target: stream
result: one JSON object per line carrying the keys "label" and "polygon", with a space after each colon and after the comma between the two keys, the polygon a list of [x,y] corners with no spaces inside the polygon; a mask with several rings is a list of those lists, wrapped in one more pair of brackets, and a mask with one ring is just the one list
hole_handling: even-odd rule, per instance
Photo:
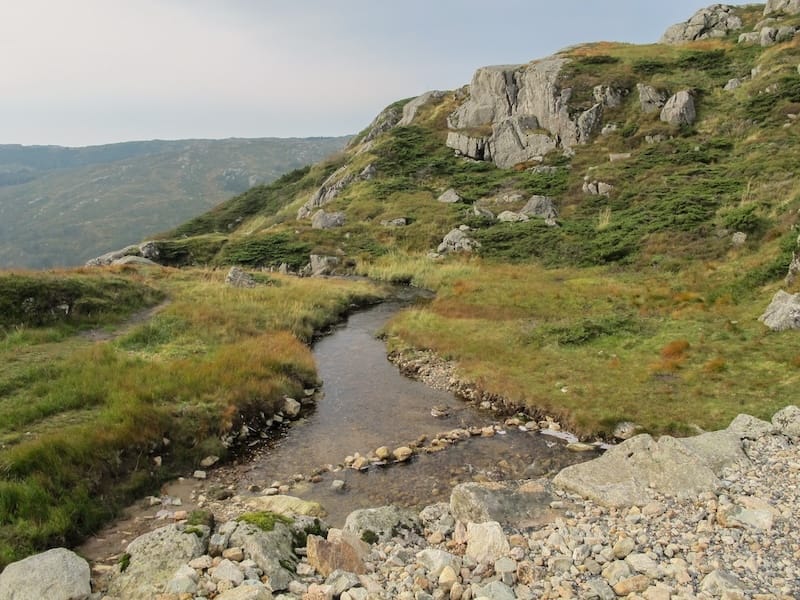
{"label": "stream", "polygon": [[[418,508],[449,499],[451,488],[462,482],[532,478],[596,456],[594,452],[582,453],[568,452],[562,439],[514,427],[502,427],[503,421],[491,412],[462,401],[449,392],[439,391],[401,375],[397,367],[387,360],[385,343],[376,335],[397,312],[410,305],[419,294],[409,290],[399,290],[399,297],[354,313],[345,322],[314,344],[313,351],[322,385],[315,405],[304,409],[301,418],[286,427],[276,439],[254,448],[235,463],[209,470],[207,481],[185,477],[165,485],[161,491],[166,505],[142,501],[126,509],[124,516],[84,543],[77,551],[95,562],[111,562],[123,552],[125,547],[135,536],[170,522],[176,512],[191,511],[224,490],[227,496],[256,496],[274,482],[291,483],[290,495],[318,502],[326,509],[326,523],[339,528],[352,510],[389,504]],[[392,449],[457,428],[482,427],[502,425],[493,437],[476,436],[432,454],[418,453],[408,462],[358,471],[337,467],[356,452],[366,456],[382,445]],[[432,416],[432,408],[443,409],[444,416]],[[343,490],[334,488],[333,481],[345,481]],[[315,484],[308,480],[315,473]]]}

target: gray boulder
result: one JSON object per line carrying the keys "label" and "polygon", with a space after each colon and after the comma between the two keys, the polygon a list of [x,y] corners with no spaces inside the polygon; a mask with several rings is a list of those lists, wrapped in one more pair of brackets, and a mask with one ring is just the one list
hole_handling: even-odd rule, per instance
{"label": "gray boulder", "polygon": [[759,33],[759,42],[762,47],[767,47],[777,44],[778,30],[777,28],[768,26],[762,28]]}
{"label": "gray boulder", "polygon": [[666,122],[674,127],[693,124],[697,116],[693,96],[688,90],[683,90],[672,96],[666,103],[661,111],[660,120]]}
{"label": "gray boulder", "polygon": [[732,91],[739,88],[743,83],[741,79],[737,78],[731,78],[726,84],[723,89],[726,91]]}
{"label": "gray boulder", "polygon": [[790,405],[779,411],[773,415],[772,422],[775,427],[783,434],[794,439],[800,439],[800,408],[794,405]]}
{"label": "gray boulder", "polygon": [[380,135],[392,129],[397,126],[403,117],[403,109],[394,105],[390,105],[381,112],[373,121],[370,125],[361,143],[367,143],[371,142]]}
{"label": "gray boulder", "polygon": [[417,531],[421,529],[421,523],[417,514],[413,511],[393,506],[382,506],[384,507],[362,509],[351,512],[346,519],[343,531],[361,539],[365,532],[371,532],[377,536],[378,541],[384,543],[404,530]]}
{"label": "gray boulder", "polygon": [[78,555],[64,548],[54,548],[43,553],[37,554],[8,565],[0,574],[0,600],[83,600],[89,598],[91,592],[89,563]]}
{"label": "gray boulder", "polygon": [[256,283],[252,276],[238,267],[234,266],[229,271],[226,276],[225,281],[226,284],[232,287],[241,288],[251,288],[256,287]]}
{"label": "gray boulder", "polygon": [[723,469],[740,463],[747,464],[749,460],[743,450],[740,436],[730,430],[717,431],[705,433],[695,436],[679,440],[705,463],[718,476],[722,474]]}
{"label": "gray boulder", "polygon": [[463,199],[453,188],[449,188],[442,193],[437,199],[438,202],[450,204],[455,203],[461,202]]}
{"label": "gray boulder", "polygon": [[524,214],[511,211],[503,211],[497,216],[497,220],[501,222],[512,223],[520,222],[524,222],[529,220],[528,216]]}
{"label": "gray boulder", "polygon": [[629,90],[622,88],[617,88],[606,85],[598,85],[593,88],[593,95],[595,102],[609,108],[616,108],[621,106],[629,92]]}
{"label": "gray boulder", "polygon": [[771,302],[765,311],[759,318],[762,323],[774,331],[783,331],[793,329],[800,329],[800,294],[790,294],[780,289],[773,297]]}
{"label": "gray boulder", "polygon": [[456,252],[470,252],[475,248],[479,247],[479,243],[468,236],[465,232],[460,229],[453,229],[444,237],[442,243],[438,246],[437,251],[440,254]]}
{"label": "gray boulder", "polygon": [[474,136],[466,133],[454,131],[449,131],[446,141],[447,147],[454,149],[457,154],[481,161],[492,161],[491,148],[488,136]]}
{"label": "gray boulder", "polygon": [[151,266],[159,266],[156,262],[141,256],[135,256],[130,255],[117,259],[113,260],[111,264],[114,265],[128,265]]}
{"label": "gray boulder", "polygon": [[408,225],[408,219],[404,217],[397,218],[391,219],[381,221],[381,226],[394,228],[397,227],[403,227]]}
{"label": "gray boulder", "polygon": [[206,551],[210,532],[208,527],[202,526],[188,529],[183,525],[168,525],[138,537],[128,545],[126,552],[130,557],[128,565],[124,572],[117,573],[112,577],[109,588],[109,595],[134,600],[149,600],[162,592],[177,570],[193,559],[203,555]]}
{"label": "gray boulder", "polygon": [[760,42],[760,32],[747,32],[739,35],[738,40],[738,44],[743,44],[754,45]]}
{"label": "gray boulder", "polygon": [[577,493],[602,505],[619,506],[645,505],[653,499],[653,493],[682,497],[691,496],[701,492],[714,490],[720,484],[713,469],[684,443],[669,436],[663,436],[657,442],[649,434],[640,434],[609,450],[602,456],[591,461],[566,467],[553,480],[554,485]]}
{"label": "gray boulder", "polygon": [[474,204],[472,209],[473,215],[487,219],[494,220],[495,216],[493,212],[483,207]]}
{"label": "gray boulder", "polygon": [[766,435],[770,435],[777,432],[777,428],[771,423],[746,414],[739,414],[728,426],[727,431],[736,435],[741,439],[758,439]]}
{"label": "gray boulder", "polygon": [[764,16],[768,16],[781,13],[789,15],[792,15],[800,13],[800,0],[767,0],[764,12]]}
{"label": "gray boulder", "polygon": [[660,111],[665,104],[669,96],[668,92],[654,88],[653,86],[642,84],[637,84],[637,89],[639,96],[640,107],[642,111],[647,114]]}
{"label": "gray boulder", "polygon": [[547,196],[535,195],[529,199],[525,205],[520,211],[521,214],[533,217],[542,218],[546,220],[553,220],[557,219],[558,215],[553,199]]}
{"label": "gray boulder", "polygon": [[476,483],[471,482],[458,485],[452,490],[450,498],[450,510],[456,519],[463,522],[482,523],[495,520],[503,525],[511,525],[521,527],[533,527],[549,523],[563,515],[563,511],[552,509],[549,504],[558,498],[553,494],[552,484],[546,479],[532,480]]}
{"label": "gray boulder", "polygon": [[742,21],[735,13],[735,7],[722,4],[714,4],[696,12],[689,20],[669,27],[659,42],[667,44],[682,44],[691,41],[724,37],[730,32],[740,29],[743,25]]}
{"label": "gray boulder", "polygon": [[230,546],[243,548],[246,557],[254,561],[268,578],[270,587],[275,591],[287,589],[288,585],[293,579],[293,574],[287,567],[293,567],[299,561],[294,553],[293,532],[291,528],[283,523],[277,522],[271,531],[264,531],[250,524],[240,523],[230,537]]}
{"label": "gray boulder", "polygon": [[343,226],[345,222],[345,214],[342,212],[334,212],[328,213],[321,209],[312,216],[312,228],[317,229],[326,229],[337,228]]}
{"label": "gray boulder", "polygon": [[402,117],[397,124],[399,126],[407,126],[412,124],[420,108],[433,101],[438,100],[444,97],[446,93],[441,91],[429,91],[413,99],[404,105],[403,110]]}
{"label": "gray boulder", "polygon": [[311,276],[324,276],[332,274],[339,265],[339,258],[335,256],[311,254],[310,257]]}
{"label": "gray boulder", "polygon": [[535,117],[514,116],[494,125],[492,136],[489,142],[490,146],[490,153],[496,165],[501,168],[510,168],[517,164],[536,160],[541,161],[546,154],[557,148],[556,140],[540,131],[538,121]]}

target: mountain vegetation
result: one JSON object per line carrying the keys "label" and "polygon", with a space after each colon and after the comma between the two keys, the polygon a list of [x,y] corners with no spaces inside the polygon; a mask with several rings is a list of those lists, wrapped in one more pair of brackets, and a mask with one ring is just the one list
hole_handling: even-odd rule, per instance
{"label": "mountain vegetation", "polygon": [[[433,302],[401,312],[385,329],[390,348],[402,352],[428,350],[457,363],[459,376],[523,409],[554,415],[583,437],[608,436],[619,421],[632,421],[651,433],[681,434],[724,426],[740,412],[766,418],[794,400],[800,365],[794,332],[770,330],[757,320],[778,288],[798,292],[796,283],[784,277],[798,247],[800,137],[800,16],[780,12],[764,16],[764,6],[709,8],[723,29],[673,28],[666,43],[641,46],[606,42],[578,46],[526,65],[480,69],[469,87],[401,101],[388,107],[339,154],[248,190],[156,237],[160,267],[115,267],[50,274],[7,274],[0,283],[0,306],[9,306],[0,348],[4,354],[0,391],[0,562],[84,533],[107,516],[88,499],[101,490],[116,499],[128,497],[213,448],[254,410],[269,414],[284,393],[296,394],[316,379],[305,341],[356,302],[370,301],[384,293],[370,283],[285,275],[307,272],[311,254],[333,257],[339,272],[366,275],[374,280],[423,286],[437,292]],[[251,290],[223,287],[221,273],[232,264],[253,271],[260,284]],[[165,297],[171,302],[150,320],[118,329],[136,308],[156,305]],[[80,330],[106,328],[114,339],[96,344]],[[151,466],[156,453],[165,457],[163,472]],[[120,311],[107,310],[112,297],[120,297]]]}
{"label": "mountain vegetation", "polygon": [[132,142],[80,148],[41,146],[0,145],[0,267],[46,268],[60,266],[78,266],[109,248],[139,242],[146,236],[176,225],[251,187],[272,181],[284,173],[327,157],[343,147],[348,138],[324,138],[290,139],[251,139],[154,141]]}

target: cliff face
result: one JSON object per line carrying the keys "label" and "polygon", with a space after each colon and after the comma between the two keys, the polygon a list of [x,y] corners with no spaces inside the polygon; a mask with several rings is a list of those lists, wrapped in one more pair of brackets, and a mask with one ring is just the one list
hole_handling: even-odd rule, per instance
{"label": "cliff face", "polygon": [[536,160],[556,148],[568,150],[576,145],[586,143],[598,128],[602,120],[603,104],[598,102],[586,110],[577,112],[570,109],[571,88],[558,85],[562,68],[570,61],[558,55],[526,65],[495,66],[478,69],[471,82],[469,98],[448,119],[449,132],[447,145],[464,155],[479,160],[493,161],[500,168],[507,168],[519,163]]}

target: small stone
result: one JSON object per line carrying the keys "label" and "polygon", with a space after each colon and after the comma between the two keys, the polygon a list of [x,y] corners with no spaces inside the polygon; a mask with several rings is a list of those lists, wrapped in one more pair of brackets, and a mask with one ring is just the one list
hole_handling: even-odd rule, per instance
{"label": "small stone", "polygon": [[343,480],[336,479],[338,480],[333,480],[331,483],[331,489],[335,491],[342,491],[344,490],[346,486],[346,482]]}
{"label": "small stone", "polygon": [[196,479],[200,480],[204,480],[208,477],[206,471],[202,470],[195,470],[193,474],[193,478]]}
{"label": "small stone", "polygon": [[404,462],[409,460],[413,454],[413,450],[407,446],[403,446],[395,449],[392,454],[394,458],[397,462]]}
{"label": "small stone", "polygon": [[633,593],[642,592],[648,588],[650,584],[650,579],[644,575],[638,575],[618,581],[613,587],[614,592],[619,596],[626,596]]}
{"label": "small stone", "polygon": [[210,455],[203,458],[200,462],[200,466],[204,468],[208,468],[216,464],[219,460],[219,456]]}
{"label": "small stone", "polygon": [[633,539],[626,537],[617,541],[612,548],[613,556],[618,559],[622,559],[629,555],[633,551],[635,547],[635,543]]}
{"label": "small stone", "polygon": [[243,548],[239,547],[226,548],[228,549],[223,550],[222,555],[223,559],[228,559],[232,561],[241,562],[244,558],[244,553]]}
{"label": "small stone", "polygon": [[391,450],[386,446],[381,446],[375,450],[375,456],[380,460],[388,460],[391,456]]}

